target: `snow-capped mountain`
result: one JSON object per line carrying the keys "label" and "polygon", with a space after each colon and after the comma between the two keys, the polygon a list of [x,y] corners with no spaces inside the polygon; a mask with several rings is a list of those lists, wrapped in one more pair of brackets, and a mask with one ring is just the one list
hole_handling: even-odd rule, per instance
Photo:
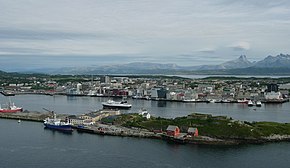
{"label": "snow-capped mountain", "polygon": [[276,56],[268,56],[264,59],[255,63],[254,67],[270,68],[271,67],[290,67],[290,55],[286,54],[286,55],[284,54],[280,54]]}

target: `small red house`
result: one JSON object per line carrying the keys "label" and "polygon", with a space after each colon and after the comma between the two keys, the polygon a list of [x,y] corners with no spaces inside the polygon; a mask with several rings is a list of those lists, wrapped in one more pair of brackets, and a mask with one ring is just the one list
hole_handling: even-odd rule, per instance
{"label": "small red house", "polygon": [[197,128],[189,127],[188,130],[188,135],[194,136],[198,136],[198,129]]}
{"label": "small red house", "polygon": [[178,126],[169,125],[166,130],[166,134],[169,136],[176,136],[180,134],[180,130]]}

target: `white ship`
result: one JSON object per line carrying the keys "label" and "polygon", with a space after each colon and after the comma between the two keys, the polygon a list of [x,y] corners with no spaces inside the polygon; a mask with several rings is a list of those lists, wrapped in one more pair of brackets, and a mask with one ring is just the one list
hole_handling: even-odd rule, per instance
{"label": "white ship", "polygon": [[103,102],[102,104],[104,108],[119,108],[128,109],[132,107],[132,105],[128,103],[126,102],[128,101],[119,101],[121,102],[117,101],[114,101],[110,99],[111,100],[106,101],[108,102]]}

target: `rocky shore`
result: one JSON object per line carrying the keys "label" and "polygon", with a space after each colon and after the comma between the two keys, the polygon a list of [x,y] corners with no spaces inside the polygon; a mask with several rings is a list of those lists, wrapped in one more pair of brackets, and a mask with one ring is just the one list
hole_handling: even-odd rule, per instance
{"label": "rocky shore", "polygon": [[[189,136],[186,134],[177,138],[178,137],[168,136],[165,131],[157,133],[153,131],[144,128],[132,127],[126,127],[119,125],[103,124],[100,122],[94,125],[88,126],[74,126],[72,127],[80,133],[89,133],[101,135],[117,136],[126,137],[146,138],[155,139],[160,139],[176,143],[202,144],[205,145],[228,145],[251,144],[259,144],[271,142],[275,142],[290,141],[290,134],[279,134],[273,133],[268,136],[263,136],[251,137],[253,136],[245,137],[238,137],[232,136],[226,137],[222,137],[206,135],[200,135],[195,137],[193,136]],[[47,113],[33,112],[23,111],[25,112],[13,113],[0,113],[0,118],[32,121],[39,122],[43,122],[43,120],[51,114]],[[63,118],[67,117],[69,115],[58,115],[58,117]]]}

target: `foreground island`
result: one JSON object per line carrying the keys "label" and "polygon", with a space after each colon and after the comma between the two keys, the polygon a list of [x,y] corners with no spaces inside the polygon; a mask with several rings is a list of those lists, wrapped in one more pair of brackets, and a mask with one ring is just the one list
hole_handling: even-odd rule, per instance
{"label": "foreground island", "polygon": [[[79,132],[84,132],[98,134],[102,135],[123,136],[146,138],[162,139],[170,142],[179,143],[207,144],[214,145],[226,145],[249,144],[257,144],[271,142],[290,141],[290,123],[262,122],[250,122],[234,120],[224,116],[214,116],[207,114],[200,114],[194,113],[184,117],[178,117],[173,119],[169,119],[157,117],[153,117],[147,118],[137,113],[113,115],[103,115],[103,111],[99,111],[84,115],[88,115],[96,114],[99,118],[95,122],[88,125],[72,125]],[[0,118],[35,121],[41,122],[51,114],[47,113],[31,112],[25,111],[26,112],[12,113],[0,113]],[[63,119],[69,117],[69,115],[59,114],[58,117]],[[105,117],[100,118],[100,114]]]}

